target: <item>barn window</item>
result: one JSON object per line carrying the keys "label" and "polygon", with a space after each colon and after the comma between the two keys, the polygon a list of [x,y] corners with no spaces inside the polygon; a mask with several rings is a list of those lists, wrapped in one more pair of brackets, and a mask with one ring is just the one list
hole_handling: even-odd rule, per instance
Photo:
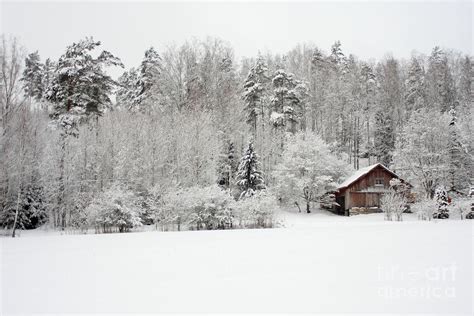
{"label": "barn window", "polygon": [[382,178],[376,178],[375,181],[375,186],[384,186],[384,179]]}

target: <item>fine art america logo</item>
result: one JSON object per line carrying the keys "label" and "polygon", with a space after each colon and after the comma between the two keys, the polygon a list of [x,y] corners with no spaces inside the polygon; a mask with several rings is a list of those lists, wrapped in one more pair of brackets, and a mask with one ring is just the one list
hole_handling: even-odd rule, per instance
{"label": "fine art america logo", "polygon": [[412,269],[402,268],[397,265],[386,267],[379,266],[377,270],[378,276],[378,281],[386,285],[377,287],[378,295],[387,299],[413,298],[434,299],[452,299],[456,297],[456,290],[453,285],[456,279],[457,265],[453,263],[441,266],[431,266],[418,269]]}

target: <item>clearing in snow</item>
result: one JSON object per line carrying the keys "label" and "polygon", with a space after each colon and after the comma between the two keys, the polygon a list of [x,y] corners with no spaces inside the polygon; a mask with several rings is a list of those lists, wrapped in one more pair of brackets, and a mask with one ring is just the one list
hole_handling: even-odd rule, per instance
{"label": "clearing in snow", "polygon": [[81,313],[128,312],[143,313],[168,312],[381,312],[472,314],[473,221],[450,220],[426,222],[414,220],[414,216],[406,216],[406,222],[383,222],[383,213],[346,218],[324,214],[299,214],[282,212],[280,216],[286,227],[277,229],[173,232],[155,232],[91,235],[62,235],[50,232],[38,237],[35,232],[21,234],[20,238],[1,238],[1,303],[3,313]]}

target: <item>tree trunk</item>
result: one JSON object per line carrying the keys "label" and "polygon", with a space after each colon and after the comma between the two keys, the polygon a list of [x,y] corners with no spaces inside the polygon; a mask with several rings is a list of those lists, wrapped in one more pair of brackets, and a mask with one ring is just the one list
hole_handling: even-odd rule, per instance
{"label": "tree trunk", "polygon": [[297,207],[298,207],[299,213],[301,213],[301,209],[298,203],[299,202],[294,201],[296,202],[294,202]]}
{"label": "tree trunk", "polygon": [[12,238],[15,238],[16,228],[18,217],[19,209],[19,205],[20,199],[21,189],[19,188],[17,200],[16,210],[15,215],[13,227]]}

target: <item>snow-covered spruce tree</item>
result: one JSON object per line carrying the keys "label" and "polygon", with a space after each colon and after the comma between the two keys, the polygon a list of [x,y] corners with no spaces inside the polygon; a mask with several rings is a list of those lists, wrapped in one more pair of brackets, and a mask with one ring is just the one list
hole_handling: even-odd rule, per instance
{"label": "snow-covered spruce tree", "polygon": [[342,51],[341,44],[341,43],[338,39],[331,47],[331,53],[329,57],[330,62],[338,67],[344,65],[346,62],[346,57]]}
{"label": "snow-covered spruce tree", "polygon": [[245,110],[247,118],[247,123],[250,125],[255,138],[257,126],[258,117],[265,115],[265,102],[266,84],[268,81],[267,66],[263,57],[259,54],[254,66],[250,70],[244,83],[244,92],[243,97],[245,104]]}
{"label": "snow-covered spruce tree", "polygon": [[218,184],[225,189],[229,189],[231,185],[234,181],[236,175],[238,164],[237,157],[236,159],[235,152],[234,143],[230,141],[226,141],[222,154],[220,155],[218,167]]}
{"label": "snow-covered spruce tree", "polygon": [[407,116],[408,117],[412,112],[421,108],[424,106],[425,98],[425,77],[424,70],[420,64],[419,60],[414,55],[411,60],[408,72],[408,77],[405,82],[406,89],[405,96],[405,105]]}
{"label": "snow-covered spruce tree", "polygon": [[297,130],[296,127],[300,120],[304,104],[304,100],[308,95],[308,90],[305,83],[299,80],[298,81],[292,73],[288,74],[283,68],[276,71],[272,81],[274,89],[274,93],[271,102],[271,111],[270,120],[274,127],[282,130],[286,126],[289,131],[294,134]]}
{"label": "snow-covered spruce tree", "polygon": [[322,127],[318,120],[326,100],[327,96],[327,89],[328,83],[327,79],[329,71],[329,64],[326,57],[323,54],[320,49],[316,48],[312,52],[309,80],[309,89],[311,97],[310,110],[308,114],[309,124],[312,131],[320,131]]}
{"label": "snow-covered spruce tree", "polygon": [[250,141],[248,147],[240,162],[237,173],[237,179],[236,183],[240,190],[240,198],[250,197],[257,191],[266,189],[263,174],[260,170],[260,164],[258,156],[254,150],[253,143]]}
{"label": "snow-covered spruce tree", "polygon": [[43,65],[42,78],[43,92],[43,96],[41,97],[45,98],[47,97],[46,93],[48,89],[48,88],[51,84],[53,79],[55,76],[56,66],[56,62],[53,61],[49,58],[47,58],[44,63]]}
{"label": "snow-covered spruce tree", "polygon": [[460,137],[457,122],[457,115],[454,105],[449,112],[450,117],[449,130],[449,134],[450,134],[448,146],[449,160],[449,167],[448,167],[450,191],[458,191],[465,188],[466,184],[470,181],[466,170],[464,161],[465,159],[465,152],[463,147],[460,141]]}
{"label": "snow-covered spruce tree", "polygon": [[455,90],[455,85],[449,64],[447,54],[440,47],[436,46],[433,49],[429,59],[429,63],[426,78],[428,104],[434,108],[443,112],[447,112],[454,104],[456,91]]}
{"label": "snow-covered spruce tree", "polygon": [[464,56],[461,62],[461,76],[459,82],[459,88],[458,86],[460,104],[462,109],[471,109],[472,105],[474,94],[473,96],[472,84],[474,77],[474,71],[473,62],[469,56]]}
{"label": "snow-covered spruce tree", "polygon": [[[34,229],[45,223],[47,218],[47,207],[42,188],[38,186],[28,185],[24,188],[23,188],[17,198],[11,198],[6,201],[6,205],[0,215],[0,227],[11,229],[14,226],[15,218],[17,215],[16,224],[16,229]],[[18,214],[16,215],[16,212],[18,207]]]}
{"label": "snow-covered spruce tree", "polygon": [[445,188],[443,187],[438,187],[435,192],[435,197],[437,205],[437,209],[433,214],[433,218],[441,219],[445,219],[449,218],[449,212],[448,207],[449,203],[448,198],[448,194]]}
{"label": "snow-covered spruce tree", "polygon": [[160,94],[159,87],[159,79],[162,72],[162,59],[153,47],[151,47],[145,51],[143,60],[137,69],[133,68],[125,72],[119,77],[118,82],[120,87],[117,92],[117,101],[119,105],[124,107],[133,112],[144,112],[149,111],[152,106],[154,101],[157,101]]}
{"label": "snow-covered spruce tree", "polygon": [[44,93],[43,78],[44,75],[43,72],[44,65],[40,63],[40,57],[37,51],[29,54],[25,59],[25,66],[21,80],[23,81],[23,85],[25,93],[25,96],[38,101],[42,99]]}
{"label": "snow-covered spruce tree", "polygon": [[392,152],[394,148],[395,141],[393,129],[393,124],[390,113],[389,115],[385,110],[381,109],[376,112],[375,117],[374,145],[374,154],[376,155],[379,162],[387,166],[389,166],[392,160]]}
{"label": "snow-covered spruce tree", "polygon": [[142,61],[138,69],[137,88],[137,93],[135,103],[139,110],[144,111],[143,107],[148,105],[144,104],[159,94],[158,88],[158,80],[162,70],[161,62],[161,58],[154,48],[150,47],[149,49],[145,51],[144,59]]}
{"label": "snow-covered spruce tree", "polygon": [[130,109],[134,108],[136,100],[138,93],[138,88],[137,84],[138,80],[138,76],[137,72],[135,68],[131,68],[123,73],[118,79],[118,84],[119,88],[117,89],[116,98],[118,106],[123,108]]}

